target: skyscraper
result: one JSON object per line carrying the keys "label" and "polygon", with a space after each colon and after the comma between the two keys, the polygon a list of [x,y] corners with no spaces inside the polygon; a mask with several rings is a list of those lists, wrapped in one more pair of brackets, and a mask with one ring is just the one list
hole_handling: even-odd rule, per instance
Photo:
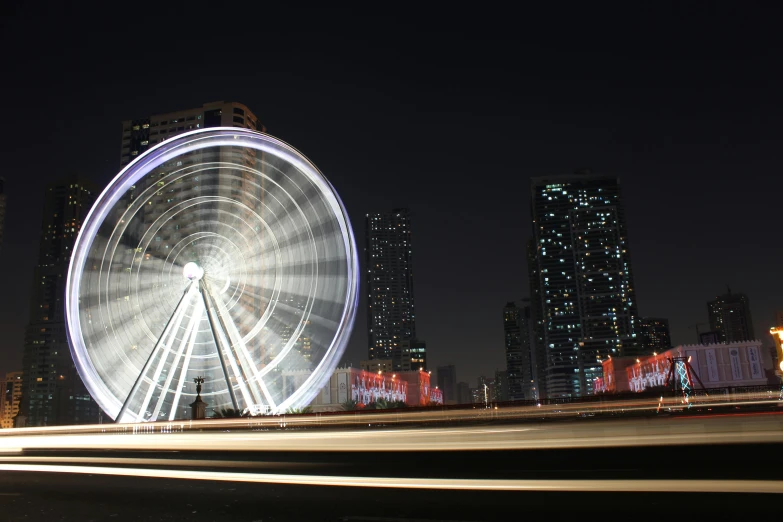
{"label": "skyscraper", "polygon": [[539,271],[537,259],[537,248],[535,239],[531,238],[528,242],[527,249],[528,279],[530,291],[529,305],[529,339],[531,352],[532,384],[532,399],[536,400],[547,397],[546,374],[548,365],[544,331],[544,322],[542,317],[543,309],[543,303],[541,297],[541,289],[539,285]]}
{"label": "skyscraper", "polygon": [[447,365],[437,367],[437,384],[443,394],[444,404],[457,404],[457,391],[456,370],[454,365]]}
{"label": "skyscraper", "polygon": [[508,400],[533,400],[532,390],[533,386],[533,361],[530,340],[530,307],[520,308],[513,302],[508,302],[503,309],[503,317],[506,364],[506,381]]}
{"label": "skyscraper", "polygon": [[369,359],[392,359],[396,371],[401,369],[403,358],[402,341],[416,339],[410,212],[403,207],[386,212],[368,214],[366,220],[365,279],[365,287],[368,297],[368,349]]}
{"label": "skyscraper", "polygon": [[94,186],[77,176],[52,184],[46,189],[39,249],[39,260],[35,268],[30,307],[30,317],[26,333],[23,361],[22,408],[26,426],[93,423],[98,421],[99,408],[89,395],[75,369],[68,344],[65,321],[65,287],[71,254],[77,235],[98,193]]}
{"label": "skyscraper", "polygon": [[635,355],[642,348],[635,335],[636,305],[625,216],[621,198],[619,180],[615,177],[582,172],[573,175],[533,178],[531,187],[533,234],[535,244],[534,267],[530,268],[537,278],[531,284],[538,289],[537,297],[546,351],[547,394],[551,398],[591,395],[594,379],[601,375],[601,360],[610,355]]}
{"label": "skyscraper", "polygon": [[214,127],[234,127],[247,128],[264,132],[265,129],[248,107],[240,103],[219,101],[205,104],[201,107],[154,115],[137,119],[123,121],[122,128],[121,167],[124,167],[145,151],[156,144],[175,136],[196,129]]}
{"label": "skyscraper", "polygon": [[662,352],[672,348],[668,318],[643,317],[638,319],[637,334],[642,345],[642,350],[645,355],[650,355],[656,352]]}
{"label": "skyscraper", "polygon": [[493,386],[492,393],[492,400],[496,402],[505,402],[509,400],[509,392],[508,387],[507,372],[502,370],[496,370],[494,379],[492,385]]}
{"label": "skyscraper", "polygon": [[718,296],[712,301],[708,302],[708,310],[710,329],[717,333],[721,342],[737,342],[749,340],[755,340],[755,336],[749,304],[747,296],[741,293],[732,293],[729,288],[726,294]]}

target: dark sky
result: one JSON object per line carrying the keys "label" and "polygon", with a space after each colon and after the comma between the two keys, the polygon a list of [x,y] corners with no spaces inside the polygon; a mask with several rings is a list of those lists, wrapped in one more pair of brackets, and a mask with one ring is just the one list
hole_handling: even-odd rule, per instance
{"label": "dark sky", "polygon": [[[670,317],[674,343],[691,343],[696,337],[689,325],[706,321],[706,301],[730,286],[750,297],[757,336],[765,338],[776,309],[783,309],[780,243],[783,146],[782,8],[748,2],[547,3],[549,8],[482,11],[482,4],[461,12],[449,4],[433,12],[381,3],[387,10],[302,10],[288,12],[244,7],[240,3],[178,4],[169,13],[154,4],[126,19],[121,11],[70,11],[37,3],[5,4],[0,30],[2,53],[0,140],[8,201],[5,242],[0,255],[0,371],[19,368],[46,182],[76,171],[104,185],[118,172],[121,120],[223,100],[243,102],[257,114],[269,132],[303,151],[329,178],[346,204],[362,249],[365,213],[400,206],[412,208],[418,333],[427,341],[431,366],[454,362],[461,381],[504,368],[501,310],[505,302],[528,296],[524,247],[530,235],[529,179],[533,176],[567,173],[582,167],[619,176],[623,186],[640,314]],[[345,360],[357,365],[366,355],[366,316],[363,301]]]}

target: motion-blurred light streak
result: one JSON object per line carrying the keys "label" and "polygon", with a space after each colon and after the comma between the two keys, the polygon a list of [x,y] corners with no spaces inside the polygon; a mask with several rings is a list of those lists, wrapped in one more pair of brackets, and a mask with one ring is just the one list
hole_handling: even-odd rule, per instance
{"label": "motion-blurred light streak", "polygon": [[410,489],[513,491],[567,491],[590,492],[671,492],[737,493],[783,493],[783,481],[743,480],[627,480],[522,480],[370,477],[247,473],[237,472],[134,468],[91,466],[32,464],[14,464],[0,463],[0,471],[18,471],[102,475],[211,481],[261,483],[294,485]]}

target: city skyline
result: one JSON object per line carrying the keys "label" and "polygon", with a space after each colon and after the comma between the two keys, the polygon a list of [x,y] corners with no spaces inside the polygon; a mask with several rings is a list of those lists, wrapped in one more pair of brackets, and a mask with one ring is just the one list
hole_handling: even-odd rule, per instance
{"label": "city skyline", "polygon": [[[193,70],[201,70],[217,56],[224,58],[196,83],[179,69],[149,62],[143,75],[117,63],[97,72],[76,56],[112,64],[112,57],[131,55],[130,43],[91,44],[103,29],[82,27],[74,20],[67,31],[59,18],[9,27],[3,36],[11,53],[8,73],[17,80],[3,87],[14,104],[8,108],[11,125],[2,131],[3,142],[11,151],[4,174],[8,210],[0,266],[3,288],[19,300],[2,303],[3,327],[8,333],[1,345],[0,370],[18,370],[43,199],[42,186],[64,173],[77,170],[103,187],[119,171],[117,144],[123,119],[232,99],[252,107],[269,132],[303,151],[321,168],[343,199],[359,239],[365,214],[380,208],[410,207],[416,223],[417,335],[427,340],[431,367],[454,362],[461,382],[503,367],[503,334],[498,325],[498,310],[507,302],[529,296],[525,266],[525,242],[529,235],[529,178],[567,173],[583,165],[623,180],[640,315],[669,318],[673,345],[695,342],[692,324],[707,322],[705,304],[728,284],[749,295],[757,334],[765,343],[783,292],[776,265],[778,247],[763,224],[776,222],[775,205],[756,205],[746,211],[728,211],[741,201],[781,190],[781,181],[769,174],[778,170],[777,80],[752,60],[764,60],[775,46],[753,37],[727,42],[719,30],[733,15],[718,7],[699,14],[700,35],[693,34],[694,15],[680,11],[676,17],[652,7],[642,26],[623,33],[624,46],[594,30],[585,31],[576,13],[563,20],[566,33],[581,35],[579,56],[572,55],[576,36],[554,41],[543,32],[502,32],[479,29],[463,40],[455,34],[423,36],[398,45],[383,44],[362,32],[376,47],[356,44],[355,35],[306,34],[318,24],[302,25],[290,50],[266,50],[250,44],[246,50],[198,49],[199,42],[175,43],[170,52],[185,51]],[[366,356],[365,301],[360,302],[356,328],[344,361],[356,365]],[[42,31],[64,40],[55,50],[36,43]],[[38,132],[43,121],[52,128],[43,146],[26,138]],[[416,63],[421,49],[439,49],[438,60]],[[670,37],[663,41],[656,37],[665,16]],[[768,12],[758,7],[749,16],[762,24]],[[318,81],[306,83],[295,73],[308,69]],[[732,59],[737,51],[753,57],[747,65]],[[526,68],[506,67],[523,59]]]}

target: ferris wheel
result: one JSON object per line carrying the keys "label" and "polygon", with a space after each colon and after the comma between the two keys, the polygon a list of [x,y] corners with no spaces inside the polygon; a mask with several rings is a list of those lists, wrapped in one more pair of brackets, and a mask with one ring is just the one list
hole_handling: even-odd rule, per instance
{"label": "ferris wheel", "polygon": [[66,293],[66,316],[71,352],[81,378],[102,409],[119,422],[188,419],[187,406],[196,398],[195,377],[204,377],[202,397],[211,408],[276,413],[307,405],[328,381],[343,352],[353,325],[358,295],[358,265],[355,241],[348,216],[335,190],[315,166],[294,148],[269,135],[240,128],[215,128],[191,131],[166,141],[145,152],[118,174],[96,201],[78,235],[69,269]]}

